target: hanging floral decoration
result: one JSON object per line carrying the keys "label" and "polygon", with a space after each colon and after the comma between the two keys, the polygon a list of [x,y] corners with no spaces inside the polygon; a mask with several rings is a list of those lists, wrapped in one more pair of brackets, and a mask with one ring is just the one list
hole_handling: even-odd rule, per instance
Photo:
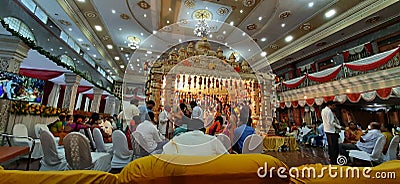
{"label": "hanging floral decoration", "polygon": [[30,104],[27,102],[17,101],[13,101],[12,104],[10,111],[11,114],[22,115],[33,115],[45,117],[57,116],[61,113],[69,114],[69,110],[68,109],[56,108],[38,104]]}

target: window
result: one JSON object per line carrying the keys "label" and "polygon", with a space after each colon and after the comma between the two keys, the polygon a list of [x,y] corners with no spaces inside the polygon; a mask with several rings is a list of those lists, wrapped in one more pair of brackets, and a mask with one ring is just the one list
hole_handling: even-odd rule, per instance
{"label": "window", "polygon": [[27,25],[23,23],[23,22],[16,18],[11,17],[7,17],[5,18],[4,19],[5,23],[9,25],[10,28],[17,32],[24,37],[31,40],[32,41],[36,43],[36,41],[33,34]]}
{"label": "window", "polygon": [[45,25],[47,22],[48,18],[46,14],[43,10],[38,7],[37,6],[33,0],[21,0],[21,3],[28,9],[37,16],[37,18],[43,22]]}
{"label": "window", "polygon": [[21,3],[28,9],[33,13],[35,13],[36,5],[34,1],[32,0],[21,0]]}
{"label": "window", "polygon": [[37,6],[35,13],[35,14],[38,18],[40,20],[45,24],[47,24],[48,17],[47,16],[45,12],[38,7]]}
{"label": "window", "polygon": [[75,64],[73,60],[68,56],[66,55],[62,55],[60,58],[61,62],[67,65],[68,66],[69,66],[75,69]]}

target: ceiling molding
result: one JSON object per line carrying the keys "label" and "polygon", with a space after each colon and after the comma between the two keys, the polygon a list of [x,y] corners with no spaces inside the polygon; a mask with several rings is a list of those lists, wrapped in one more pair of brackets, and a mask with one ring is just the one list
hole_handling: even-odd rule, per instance
{"label": "ceiling molding", "polygon": [[[93,46],[100,54],[119,77],[122,77],[124,72],[116,64],[106,50],[106,49],[101,41],[101,39],[97,36],[96,32],[92,29],[84,14],[82,13],[74,2],[68,2],[71,0],[56,0],[59,4],[67,14],[74,22],[77,26],[87,38],[93,45]],[[103,27],[106,28],[104,25],[103,23]]]}
{"label": "ceiling molding", "polygon": [[399,1],[397,0],[367,0],[362,2],[353,8],[338,16],[332,20],[327,23],[303,36],[277,51],[267,56],[268,63],[256,63],[257,67],[256,70],[258,70],[282,59],[313,44],[314,44],[322,39],[327,37],[373,14]]}

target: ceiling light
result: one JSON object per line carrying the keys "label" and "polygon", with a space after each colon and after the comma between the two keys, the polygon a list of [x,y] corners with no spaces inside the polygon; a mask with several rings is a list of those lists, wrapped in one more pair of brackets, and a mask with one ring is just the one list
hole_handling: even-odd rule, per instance
{"label": "ceiling light", "polygon": [[97,55],[95,54],[93,54],[93,57],[97,57]]}
{"label": "ceiling light", "polygon": [[204,8],[208,10],[208,7],[206,7]]}
{"label": "ceiling light", "polygon": [[153,46],[154,45],[150,45],[151,49]]}
{"label": "ceiling light", "polygon": [[52,48],[49,50],[54,51],[54,49]]}
{"label": "ceiling light", "polygon": [[129,55],[127,54],[125,54],[125,57],[129,57]]}
{"label": "ceiling light", "polygon": [[248,52],[252,51],[250,50],[252,49],[248,49]]}
{"label": "ceiling light", "polygon": [[72,31],[72,28],[68,28],[69,31]]}
{"label": "ceiling light", "polygon": [[309,4],[308,2],[308,7],[310,7],[310,8],[314,6],[314,2],[310,2]]}
{"label": "ceiling light", "polygon": [[305,99],[307,99],[307,96],[302,97]]}
{"label": "ceiling light", "polygon": [[169,7],[169,11],[172,11],[171,7],[170,9]]}
{"label": "ceiling light", "polygon": [[116,56],[116,57],[113,58],[118,61],[119,59],[120,61],[120,58]]}
{"label": "ceiling light", "polygon": [[145,34],[141,33],[139,34],[142,36]]}
{"label": "ceiling light", "polygon": [[325,17],[328,18],[329,18],[335,15],[336,14],[336,10],[332,9],[333,10],[329,10],[329,11],[325,13]]}
{"label": "ceiling light", "polygon": [[157,55],[157,58],[160,58],[160,55]]}
{"label": "ceiling light", "polygon": [[191,12],[186,12],[187,15],[191,14],[189,13]]}
{"label": "ceiling light", "polygon": [[85,0],[77,0],[80,2],[85,2]]}
{"label": "ceiling light", "polygon": [[98,25],[96,25],[94,26],[97,31],[102,31],[102,27]]}
{"label": "ceiling light", "polygon": [[350,93],[352,91],[350,89],[346,89],[346,93]]}
{"label": "ceiling light", "polygon": [[140,64],[137,64],[137,66],[140,66]]}
{"label": "ceiling light", "polygon": [[123,47],[120,48],[122,52],[124,49]]}
{"label": "ceiling light", "polygon": [[142,15],[144,16],[145,19],[147,16],[147,14]]}
{"label": "ceiling light", "polygon": [[114,15],[116,12],[115,10],[111,10],[111,11]]}
{"label": "ceiling light", "polygon": [[290,36],[285,37],[285,41],[288,42],[292,41],[293,40],[293,36],[289,35]]}
{"label": "ceiling light", "polygon": [[53,26],[51,25],[48,27],[53,28]]}
{"label": "ceiling light", "polygon": [[214,36],[211,34],[208,36],[211,38]]}
{"label": "ceiling light", "polygon": [[181,39],[178,40],[180,44],[182,41]]}
{"label": "ceiling light", "polygon": [[285,27],[285,23],[282,23],[281,26],[282,28]]}
{"label": "ceiling light", "polygon": [[259,18],[258,16],[258,20],[261,21],[262,19],[261,15]]}
{"label": "ceiling light", "polygon": [[126,67],[124,65],[120,65],[120,69],[121,67],[122,69]]}
{"label": "ceiling light", "polygon": [[152,51],[147,51],[146,53],[148,54],[152,54]]}
{"label": "ceiling light", "polygon": [[264,57],[268,54],[264,51],[263,52],[262,51],[260,55],[263,57]]}
{"label": "ceiling light", "polygon": [[139,60],[141,59],[137,59],[137,62],[141,61]]}
{"label": "ceiling light", "polygon": [[117,29],[120,31],[122,31],[122,28]]}
{"label": "ceiling light", "polygon": [[90,49],[91,48],[87,48],[88,52]]}
{"label": "ceiling light", "polygon": [[167,20],[167,24],[171,23],[169,22],[171,21]]}
{"label": "ceiling light", "polygon": [[264,36],[262,39],[261,37],[261,41],[264,42],[267,40]]}
{"label": "ceiling light", "polygon": [[240,10],[240,13],[243,13],[243,10]]}
{"label": "ceiling light", "polygon": [[244,32],[243,31],[242,36],[245,36],[247,34]]}
{"label": "ceiling light", "polygon": [[113,49],[113,46],[109,44],[110,45],[107,45],[108,50],[109,49]]}
{"label": "ceiling light", "polygon": [[221,32],[224,34],[226,34],[226,31]]}
{"label": "ceiling light", "polygon": [[82,42],[83,40],[84,39],[78,38],[77,41]]}
{"label": "ceiling light", "polygon": [[145,54],[145,58],[146,57],[149,55]]}
{"label": "ceiling light", "polygon": [[58,48],[61,50],[64,48],[60,47]]}
{"label": "ceiling light", "polygon": [[158,32],[155,30],[153,30],[153,34],[156,34]]}
{"label": "ceiling light", "polygon": [[230,23],[231,26],[234,26],[234,22],[232,20]]}

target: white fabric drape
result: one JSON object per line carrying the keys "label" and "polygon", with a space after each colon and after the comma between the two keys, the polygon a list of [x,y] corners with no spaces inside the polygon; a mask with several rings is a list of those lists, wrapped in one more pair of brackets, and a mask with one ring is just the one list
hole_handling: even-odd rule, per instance
{"label": "white fabric drape", "polygon": [[56,142],[54,142],[54,137],[50,131],[41,129],[40,133],[40,137],[41,145],[43,150],[44,156],[40,161],[41,165],[40,167],[40,171],[61,170],[66,170],[67,168],[67,163],[63,155],[59,154],[60,151],[57,148]]}
{"label": "white fabric drape", "polygon": [[376,97],[376,91],[372,91],[370,92],[366,92],[361,94],[362,99],[363,99],[368,102],[369,102],[373,101]]}
{"label": "white fabric drape", "polygon": [[345,95],[339,95],[335,96],[334,102],[335,101],[336,101],[340,103],[344,103],[347,99],[347,96]]}
{"label": "white fabric drape", "polygon": [[82,101],[83,94],[81,93],[79,93],[78,96],[77,100],[75,104],[75,110],[76,110],[80,109]]}
{"label": "white fabric drape", "polygon": [[397,96],[400,97],[400,87],[395,87],[397,88],[392,88],[392,93]]}
{"label": "white fabric drape", "polygon": [[60,86],[56,84],[54,84],[50,94],[49,93],[48,104],[46,105],[53,107],[57,107],[58,100],[60,91]]}
{"label": "white fabric drape", "polygon": [[89,109],[89,102],[90,100],[87,96],[85,102],[84,111],[86,111],[86,113]]}
{"label": "white fabric drape", "polygon": [[113,144],[114,155],[113,156],[111,163],[111,167],[114,168],[122,168],[126,166],[132,159],[133,155],[133,151],[131,150],[129,150],[127,141],[128,141],[126,137],[122,131],[118,130],[117,130],[113,132],[112,137],[113,142],[119,144]]}
{"label": "white fabric drape", "polygon": [[324,98],[315,98],[315,104],[319,106],[323,104],[324,100]]}
{"label": "white fabric drape", "polygon": [[306,103],[306,100],[298,100],[298,102],[299,106],[304,107]]}
{"label": "white fabric drape", "polygon": [[285,102],[285,106],[288,108],[292,107],[291,106],[291,102]]}

